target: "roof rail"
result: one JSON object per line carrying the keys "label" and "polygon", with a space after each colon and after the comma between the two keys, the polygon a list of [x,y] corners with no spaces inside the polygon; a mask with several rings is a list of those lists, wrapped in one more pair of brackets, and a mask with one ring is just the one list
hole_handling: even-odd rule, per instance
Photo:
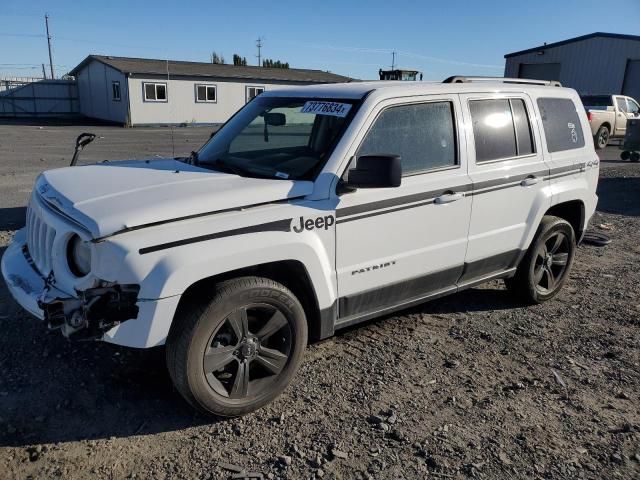
{"label": "roof rail", "polygon": [[473,77],[461,76],[451,76],[443,81],[443,83],[461,83],[484,82],[499,82],[503,83],[526,84],[562,87],[562,84],[558,81],[551,81],[530,79],[516,78],[492,77],[477,76]]}

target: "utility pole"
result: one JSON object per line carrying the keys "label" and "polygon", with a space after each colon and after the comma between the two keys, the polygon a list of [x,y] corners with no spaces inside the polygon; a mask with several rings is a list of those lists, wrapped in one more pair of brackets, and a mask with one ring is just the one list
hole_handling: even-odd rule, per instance
{"label": "utility pole", "polygon": [[51,79],[55,78],[53,65],[52,61],[51,42],[51,37],[49,33],[49,27],[48,23],[49,15],[45,13],[46,36],[47,34],[48,50],[50,67]]}
{"label": "utility pole", "polygon": [[261,59],[261,49],[263,45],[263,39],[264,38],[260,37],[256,40],[256,44],[258,51],[257,57],[258,59],[258,66],[262,66]]}
{"label": "utility pole", "polygon": [[47,80],[46,79],[46,72],[44,63],[42,63],[42,69],[43,79]]}
{"label": "utility pole", "polygon": [[392,61],[391,70],[395,70],[395,62],[396,52],[394,51],[392,51]]}

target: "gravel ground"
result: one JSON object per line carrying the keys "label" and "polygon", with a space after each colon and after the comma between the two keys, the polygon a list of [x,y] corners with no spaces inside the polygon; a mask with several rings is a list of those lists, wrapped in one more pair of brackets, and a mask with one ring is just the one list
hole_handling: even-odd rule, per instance
{"label": "gravel ground", "polygon": [[[300,372],[285,394],[263,410],[239,419],[214,421],[194,413],[173,390],[164,365],[163,349],[131,350],[100,343],[70,343],[21,311],[0,283],[0,478],[231,478],[240,471],[260,473],[266,478],[406,479],[433,478],[631,479],[640,477],[640,274],[638,232],[640,228],[640,166],[615,161],[618,151],[611,148],[604,152],[599,192],[600,204],[591,225],[605,229],[614,241],[607,247],[580,246],[570,282],[556,299],[544,305],[526,308],[512,301],[501,282],[495,282],[360,326],[309,347]],[[14,234],[36,171],[63,163],[64,145],[78,133],[65,126],[43,141],[57,142],[55,161],[20,156],[19,168],[11,165],[23,144],[6,145],[4,133],[17,127],[0,126],[0,255]],[[167,152],[166,132],[102,128],[113,138],[146,137],[148,143],[131,151],[137,155]],[[187,152],[209,133],[203,130],[182,128],[177,135]]]}

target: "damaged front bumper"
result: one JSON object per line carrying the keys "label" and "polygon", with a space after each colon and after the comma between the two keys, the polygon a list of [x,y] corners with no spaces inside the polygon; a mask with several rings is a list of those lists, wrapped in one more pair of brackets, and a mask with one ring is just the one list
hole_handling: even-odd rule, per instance
{"label": "damaged front bumper", "polygon": [[138,317],[139,308],[136,304],[139,290],[139,286],[135,285],[114,285],[87,289],[77,293],[77,297],[57,298],[50,300],[39,301],[39,306],[44,313],[44,318],[50,330],[60,328],[65,337],[72,339],[97,339],[102,337],[104,333],[123,322]]}
{"label": "damaged front bumper", "polygon": [[14,298],[23,308],[36,317],[47,322],[49,328],[60,329],[65,336],[74,339],[101,339],[108,342],[130,347],[145,348],[163,344],[177,306],[180,296],[151,300],[138,298],[139,285],[108,284],[78,292],[74,295],[65,292],[48,283],[35,269],[30,263],[24,247],[26,241],[25,228],[16,233],[12,243],[7,249],[2,257],[0,269],[10,292]]}

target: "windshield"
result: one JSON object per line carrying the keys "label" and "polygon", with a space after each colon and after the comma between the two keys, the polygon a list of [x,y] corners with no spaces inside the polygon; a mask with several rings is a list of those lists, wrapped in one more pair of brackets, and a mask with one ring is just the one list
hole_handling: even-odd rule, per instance
{"label": "windshield", "polygon": [[211,138],[197,154],[196,159],[198,165],[247,176],[287,179],[313,179],[320,171],[355,111],[353,100],[333,100],[258,96],[240,111]]}

